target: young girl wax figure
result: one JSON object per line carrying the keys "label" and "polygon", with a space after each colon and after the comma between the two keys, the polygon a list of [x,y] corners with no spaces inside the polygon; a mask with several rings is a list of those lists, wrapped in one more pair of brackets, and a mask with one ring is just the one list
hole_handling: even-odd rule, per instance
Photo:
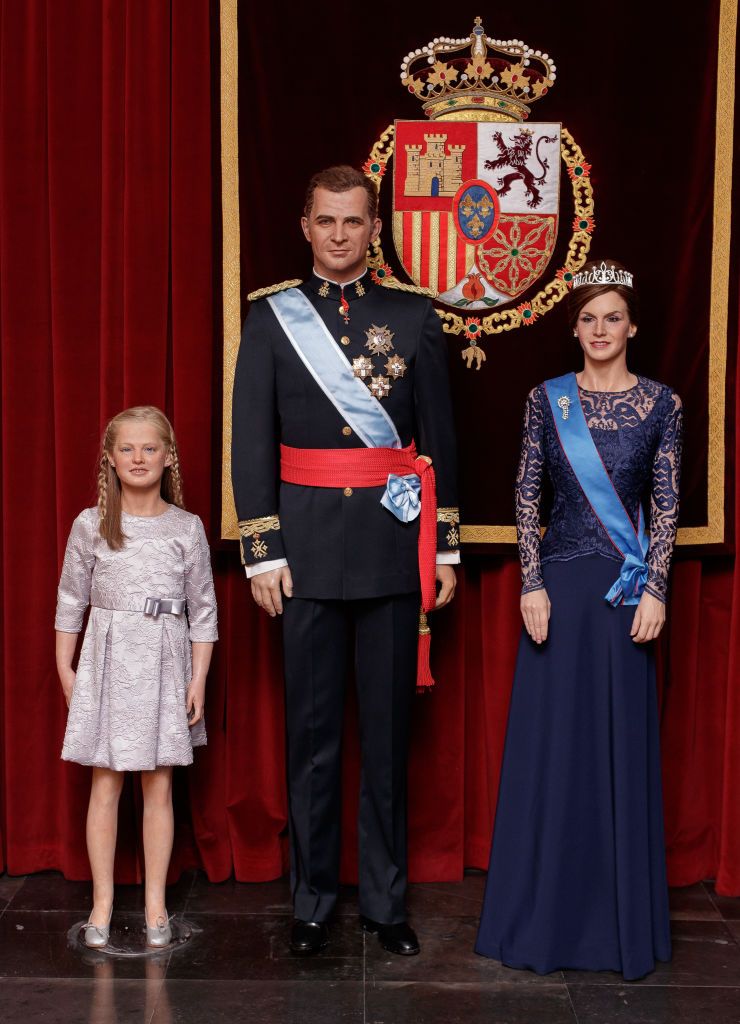
{"label": "young girl wax figure", "polygon": [[[679,397],[667,386],[630,372],[627,361],[638,338],[638,307],[632,274],[613,260],[587,264],[576,278],[567,302],[570,327],[582,351],[583,369],[539,384],[528,397],[516,494],[518,538],[523,582],[521,607],[524,625],[515,672],[488,878],[476,950],[510,966],[544,972],[565,968],[621,971],[626,979],[641,977],[670,956],[669,912],[664,849],[656,688],[652,644],[664,624],[668,574],[677,526],[682,409]],[[544,539],[540,534],[540,502],[546,473],[555,493]]]}
{"label": "young girl wax figure", "polygon": [[[59,588],[55,626],[58,673],[69,709],[62,758],[93,767],[86,835],[93,880],[93,908],[84,932],[86,945],[100,948],[108,943],[113,902],[113,875],[118,803],[125,771],[140,771],[144,801],[145,909],[147,944],[162,947],[171,941],[171,928],[165,904],[165,885],[173,838],[172,766],[192,764],[194,746],[206,744],[203,710],[206,677],[217,632],[216,609],[208,545],[200,518],[184,510],[178,450],[172,427],[162,412],[153,406],[139,406],[122,411],[109,422],[102,437],[97,507],[86,509],[75,520],[68,540]],[[71,665],[87,604],[91,608],[76,674]]]}

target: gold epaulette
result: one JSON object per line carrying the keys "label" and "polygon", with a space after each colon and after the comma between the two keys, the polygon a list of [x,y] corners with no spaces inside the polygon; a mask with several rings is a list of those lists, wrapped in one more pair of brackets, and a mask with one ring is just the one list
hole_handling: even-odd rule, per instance
{"label": "gold epaulette", "polygon": [[253,291],[247,295],[247,299],[251,302],[299,285],[302,283],[301,279],[292,279]]}

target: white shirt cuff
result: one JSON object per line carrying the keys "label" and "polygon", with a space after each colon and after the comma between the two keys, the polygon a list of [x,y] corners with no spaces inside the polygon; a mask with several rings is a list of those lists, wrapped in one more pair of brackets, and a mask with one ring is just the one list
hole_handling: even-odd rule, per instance
{"label": "white shirt cuff", "polygon": [[455,551],[451,551],[437,552],[436,557],[436,565],[445,564],[459,564],[461,560],[459,550]]}
{"label": "white shirt cuff", "polygon": [[287,558],[280,558],[249,566],[245,566],[246,577],[249,579],[262,573],[288,566]]}

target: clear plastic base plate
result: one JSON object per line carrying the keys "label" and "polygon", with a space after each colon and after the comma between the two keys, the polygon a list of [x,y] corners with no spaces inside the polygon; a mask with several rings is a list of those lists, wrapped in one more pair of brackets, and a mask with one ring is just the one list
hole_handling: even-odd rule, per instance
{"label": "clear plastic base plate", "polygon": [[163,947],[151,947],[146,945],[146,932],[143,912],[118,914],[114,912],[111,924],[109,943],[102,947],[88,947],[84,940],[85,920],[76,923],[68,930],[67,937],[70,946],[84,955],[86,959],[92,958],[119,957],[132,958],[155,957],[170,953],[187,943],[202,930],[178,914],[169,918],[173,936],[170,943]]}

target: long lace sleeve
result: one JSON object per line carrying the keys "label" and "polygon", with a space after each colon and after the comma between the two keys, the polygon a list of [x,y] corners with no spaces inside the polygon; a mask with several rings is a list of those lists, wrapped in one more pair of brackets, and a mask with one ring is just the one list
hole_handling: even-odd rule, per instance
{"label": "long lace sleeve", "polygon": [[62,572],[58,588],[55,629],[62,632],[77,633],[81,631],[85,611],[89,602],[92,574],[95,562],[95,556],[93,548],[93,532],[95,525],[88,509],[79,515],[73,524],[67,543]]}
{"label": "long lace sleeve", "polygon": [[680,397],[674,393],[672,397],[672,406],[667,414],[653,463],[650,520],[650,544],[647,557],[648,575],[646,591],[665,603],[666,598],[669,572],[676,536],[679,505],[679,494],[683,414]]}
{"label": "long lace sleeve", "polygon": [[185,586],[191,642],[214,642],[218,640],[217,623],[217,608],[210,561],[210,551],[203,525],[199,517],[194,516],[191,541],[192,545],[185,567]]}
{"label": "long lace sleeve", "polygon": [[540,506],[544,464],[543,436],[544,432],[543,413],[539,389],[535,388],[528,396],[524,420],[521,452],[516,484],[516,518],[518,543],[522,580],[522,594],[544,588],[540,560]]}

